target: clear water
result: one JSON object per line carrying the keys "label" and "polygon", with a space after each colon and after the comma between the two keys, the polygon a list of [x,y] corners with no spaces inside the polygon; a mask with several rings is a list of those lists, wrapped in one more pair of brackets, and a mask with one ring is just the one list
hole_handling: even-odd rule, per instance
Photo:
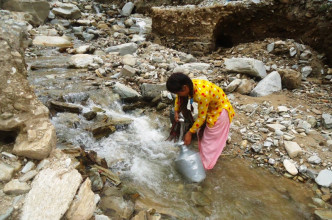
{"label": "clear water", "polygon": [[283,178],[277,177],[262,169],[258,168],[252,169],[250,164],[243,159],[222,156],[213,170],[208,172],[206,180],[200,184],[191,184],[184,181],[174,168],[174,160],[179,152],[172,142],[165,141],[170,128],[168,119],[152,113],[142,113],[138,111],[131,114],[125,114],[122,110],[117,96],[111,93],[109,89],[94,89],[83,77],[89,75],[83,70],[70,70],[63,68],[50,69],[51,63],[55,63],[56,56],[60,63],[69,58],[46,49],[44,57],[35,59],[26,59],[30,63],[39,63],[40,69],[33,71],[29,70],[29,81],[34,87],[39,98],[45,103],[51,99],[62,96],[68,101],[78,104],[85,100],[82,112],[88,112],[94,107],[99,107],[105,110],[104,114],[112,118],[130,118],[132,122],[127,129],[119,130],[107,137],[97,140],[85,128],[93,123],[86,121],[83,116],[69,113],[58,113],[51,119],[57,130],[58,144],[59,148],[84,146],[88,149],[95,150],[99,156],[106,158],[108,164],[111,170],[118,173],[124,185],[133,187],[139,192],[140,196],[136,203],[139,207],[155,208],[158,212],[181,219],[310,219],[310,210],[308,205],[311,201],[311,191],[304,186]]}

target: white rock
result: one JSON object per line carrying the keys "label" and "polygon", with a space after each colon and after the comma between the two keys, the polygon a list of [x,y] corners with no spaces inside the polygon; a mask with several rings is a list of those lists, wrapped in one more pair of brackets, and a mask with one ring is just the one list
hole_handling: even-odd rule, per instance
{"label": "white rock", "polygon": [[267,124],[266,126],[272,131],[280,130],[281,131],[286,129],[286,127],[280,124]]}
{"label": "white rock", "polygon": [[84,45],[82,46],[81,46],[75,49],[76,53],[79,54],[84,54],[89,50],[90,46],[91,45]]}
{"label": "white rock", "polygon": [[275,160],[273,158],[269,158],[268,163],[272,165],[276,164],[275,163]]}
{"label": "white rock", "polygon": [[320,171],[316,179],[315,180],[318,185],[325,187],[330,187],[332,184],[332,171],[330,170],[325,169],[325,170]]}
{"label": "white rock", "polygon": [[107,216],[103,215],[95,215],[95,220],[109,220],[111,219]]}
{"label": "white rock", "polygon": [[273,51],[275,44],[273,43],[271,43],[267,45],[267,50],[269,53]]}
{"label": "white rock", "polygon": [[288,110],[289,109],[285,106],[278,106],[277,108],[279,113],[282,112],[287,112]]}
{"label": "white rock", "polygon": [[252,76],[263,78],[266,76],[266,71],[264,63],[261,61],[250,58],[232,58],[230,59],[225,59],[225,68],[229,71],[243,73],[245,73]]}
{"label": "white rock", "polygon": [[11,179],[15,169],[11,166],[1,162],[0,160],[0,181],[2,182],[9,181]]}
{"label": "white rock", "polygon": [[195,71],[201,71],[206,70],[210,68],[210,64],[204,63],[187,63],[182,65],[181,65],[175,68],[174,68],[173,72],[175,73],[176,72]]}
{"label": "white rock", "polygon": [[22,173],[26,173],[35,168],[35,164],[31,161],[29,161],[23,168],[21,171]]}
{"label": "white rock", "polygon": [[314,155],[308,158],[308,162],[312,164],[317,164],[321,163],[321,158],[316,155]]}
{"label": "white rock", "polygon": [[36,36],[34,40],[33,39],[33,44],[36,45],[46,46],[53,47],[72,47],[72,42],[68,40],[68,39],[64,37],[54,36]]}
{"label": "white rock", "polygon": [[127,55],[124,55],[122,59],[122,63],[125,65],[134,66],[136,63],[136,59],[133,55],[129,54],[125,54]]}
{"label": "white rock", "polygon": [[4,190],[3,191],[7,194],[11,194],[18,195],[26,193],[30,190],[30,186],[27,183],[23,182],[23,183],[21,182],[17,179],[13,179],[4,186]]}
{"label": "white rock", "polygon": [[257,85],[252,91],[250,94],[252,96],[259,97],[268,95],[281,90],[282,88],[281,79],[280,74],[276,71],[274,71],[269,74],[257,84]]}
{"label": "white rock", "polygon": [[48,159],[45,159],[40,162],[38,163],[40,164],[38,164],[36,169],[39,171],[47,166],[50,162]]}
{"label": "white rock", "polygon": [[290,157],[290,158],[294,158],[295,157],[300,153],[302,152],[302,150],[300,146],[295,142],[288,141],[284,141],[285,148],[287,152]]}
{"label": "white rock", "polygon": [[91,182],[89,178],[86,179],[86,180],[81,186],[79,190],[77,195],[73,201],[66,215],[67,219],[76,220],[89,219],[92,217],[96,207],[95,198],[95,196],[91,189]]}
{"label": "white rock", "polygon": [[306,66],[301,69],[302,77],[304,79],[308,77],[311,73],[312,72],[312,68],[310,66]]}
{"label": "white rock", "polygon": [[79,54],[71,56],[69,60],[69,64],[77,68],[86,68],[90,65],[94,63],[94,55],[84,54]]}
{"label": "white rock", "polygon": [[33,219],[37,220],[48,219],[60,219],[67,210],[71,203],[82,180],[82,178],[78,171],[74,169],[64,168],[63,165],[65,162],[58,161],[60,162],[52,167],[43,169],[36,177],[32,183],[32,188],[26,197],[22,212],[21,220],[28,220]]}
{"label": "white rock", "polygon": [[24,175],[19,178],[20,183],[21,182],[25,182],[35,177],[38,173],[36,170],[32,170],[28,172],[24,174]]}
{"label": "white rock", "polygon": [[287,171],[288,172],[293,175],[297,175],[298,173],[298,171],[296,167],[290,160],[286,159],[283,161],[283,164],[285,168]]}

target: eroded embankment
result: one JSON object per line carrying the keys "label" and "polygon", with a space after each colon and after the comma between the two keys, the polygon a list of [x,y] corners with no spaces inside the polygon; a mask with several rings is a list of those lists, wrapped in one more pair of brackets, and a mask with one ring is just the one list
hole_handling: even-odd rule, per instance
{"label": "eroded embankment", "polygon": [[171,7],[165,8],[159,7],[153,8],[152,18],[153,22],[152,28],[153,36],[164,45],[197,55],[206,54],[220,47],[231,47],[238,44],[273,37],[278,37],[284,39],[294,39],[299,42],[309,45],[319,52],[326,55],[325,63],[332,64],[332,35],[330,34],[332,30],[331,16],[332,4],[327,1],[310,1],[294,0],[292,1],[268,1],[258,4],[249,4],[241,3],[222,5],[204,8],[195,6],[189,7]]}

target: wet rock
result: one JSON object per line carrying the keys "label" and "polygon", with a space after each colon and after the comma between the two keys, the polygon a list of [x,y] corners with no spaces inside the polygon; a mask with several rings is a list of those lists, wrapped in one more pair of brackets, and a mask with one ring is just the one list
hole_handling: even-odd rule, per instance
{"label": "wet rock", "polygon": [[89,129],[92,133],[94,137],[98,139],[109,135],[110,134],[114,133],[116,130],[116,129],[115,125],[111,122],[107,123],[99,123],[94,125],[90,128]]}
{"label": "wet rock", "polygon": [[60,219],[68,209],[73,199],[82,180],[82,178],[78,171],[71,167],[67,167],[65,161],[67,159],[66,156],[62,154],[58,156],[58,160],[53,162],[49,167],[42,170],[36,177],[32,183],[32,188],[26,197],[24,205],[22,210],[22,214],[21,219]]}
{"label": "wet rock", "polygon": [[267,45],[267,50],[269,53],[273,51],[275,44],[273,43],[271,43]]}
{"label": "wet rock", "polygon": [[282,88],[281,83],[281,79],[279,73],[276,71],[274,71],[266,76],[263,80],[260,81],[250,94],[252,95],[250,96],[258,96],[256,97],[265,96],[271,94],[274,92],[280,91]]}
{"label": "wet rock", "polygon": [[330,187],[332,184],[332,171],[330,170],[324,169],[326,170],[321,170],[318,175],[315,179],[316,183],[321,186],[326,187]]}
{"label": "wet rock", "polygon": [[79,106],[73,104],[62,102],[55,101],[51,101],[50,103],[50,107],[59,112],[68,112],[75,113],[79,114],[82,110],[83,109]]}
{"label": "wet rock", "polygon": [[211,205],[211,200],[205,195],[201,192],[192,192],[191,195],[191,199],[196,205],[203,206],[207,206]]}
{"label": "wet rock", "polygon": [[86,68],[90,66],[94,66],[92,65],[99,62],[96,60],[98,57],[98,56],[86,54],[78,54],[70,57],[69,61],[69,65],[76,68]]}
{"label": "wet rock", "polygon": [[312,70],[313,69],[309,66],[306,66],[301,69],[302,77],[304,79],[305,79],[311,74]]}
{"label": "wet rock", "polygon": [[68,19],[77,19],[81,17],[81,13],[79,9],[76,5],[69,3],[59,3],[61,2],[57,3],[57,7],[52,9],[52,13],[56,15],[57,16]]}
{"label": "wet rock", "polygon": [[29,192],[30,188],[30,187],[27,183],[23,182],[21,182],[17,179],[13,179],[5,185],[3,191],[7,194],[18,195],[23,194]]}
{"label": "wet rock", "polygon": [[33,41],[33,44],[36,45],[52,47],[58,47],[65,48],[72,47],[73,45],[73,43],[71,41],[64,37],[52,36],[36,36]]}
{"label": "wet rock", "polygon": [[302,77],[300,72],[290,69],[278,69],[278,71],[281,77],[282,82],[282,86],[290,90],[299,88],[301,85],[301,83]]}
{"label": "wet rock", "polygon": [[123,56],[127,54],[132,54],[136,52],[137,48],[138,48],[136,43],[126,43],[124,44],[120,44],[122,45],[113,46],[108,48],[107,47],[105,51],[108,53],[114,52],[118,52],[119,54],[119,55]]}
{"label": "wet rock", "polygon": [[332,219],[332,211],[328,209],[322,209],[324,210],[318,209],[320,210],[316,210],[314,211],[315,219],[320,220],[328,220]]}
{"label": "wet rock", "polygon": [[137,70],[127,65],[126,66],[125,64],[121,70],[121,75],[124,76],[132,77],[135,76],[136,71]]}
{"label": "wet rock", "polygon": [[317,164],[321,163],[321,158],[316,155],[315,155],[313,156],[312,156],[308,158],[308,162],[312,164]]}
{"label": "wet rock", "polygon": [[225,67],[228,71],[235,72],[243,73],[247,74],[251,76],[263,78],[266,76],[266,70],[263,62],[261,61],[250,58],[233,58],[229,59],[225,59]]}
{"label": "wet rock", "polygon": [[4,163],[0,161],[0,181],[3,182],[9,181],[12,177],[14,172],[14,168],[11,166]]}
{"label": "wet rock", "polygon": [[91,181],[92,189],[93,191],[97,191],[102,190],[102,189],[104,185],[99,173],[98,170],[94,169],[90,169],[88,174]]}
{"label": "wet rock", "polygon": [[300,146],[295,142],[288,141],[284,141],[285,148],[287,152],[290,157],[290,158],[294,158],[295,157],[300,153],[302,152],[302,150]]}
{"label": "wet rock", "polygon": [[285,168],[287,171],[288,172],[293,175],[297,175],[298,173],[298,171],[296,167],[291,160],[289,160],[285,159],[283,162],[283,164]]}
{"label": "wet rock", "polygon": [[95,195],[91,190],[91,182],[89,178],[88,177],[80,187],[78,192],[73,201],[66,214],[67,219],[80,220],[85,219],[89,219],[92,217],[96,207],[95,199]]}
{"label": "wet rock", "polygon": [[160,96],[161,92],[162,91],[166,90],[166,85],[165,83],[159,84],[153,84],[143,83],[141,86],[141,93],[143,98],[146,99],[152,99],[158,96]]}
{"label": "wet rock", "polygon": [[114,92],[120,95],[121,99],[127,100],[131,100],[135,101],[139,99],[141,96],[138,92],[131,88],[126,86],[125,85],[118,82],[116,82],[112,87]]}
{"label": "wet rock", "polygon": [[325,113],[323,113],[322,116],[322,122],[324,127],[328,129],[332,128],[332,115]]}
{"label": "wet rock", "polygon": [[21,0],[10,0],[8,1],[4,1],[1,7],[4,11],[5,10],[20,12],[25,12],[29,13],[32,17],[31,22],[32,25],[42,25],[48,16],[50,11],[50,6],[48,2],[44,0],[23,1]]}
{"label": "wet rock", "polygon": [[94,111],[90,111],[83,114],[83,115],[85,119],[89,121],[93,119],[97,116],[97,113]]}
{"label": "wet rock", "polygon": [[125,200],[121,197],[116,196],[113,196],[109,197],[105,197],[101,198],[101,200],[99,204],[100,209],[107,213],[108,212],[115,212],[120,218],[124,218],[127,219],[131,216],[134,211],[134,205],[131,201],[127,201]]}
{"label": "wet rock", "polygon": [[121,11],[121,15],[126,16],[130,16],[130,13],[131,15],[133,8],[134,10],[134,3],[130,2],[127,2],[123,7]]}

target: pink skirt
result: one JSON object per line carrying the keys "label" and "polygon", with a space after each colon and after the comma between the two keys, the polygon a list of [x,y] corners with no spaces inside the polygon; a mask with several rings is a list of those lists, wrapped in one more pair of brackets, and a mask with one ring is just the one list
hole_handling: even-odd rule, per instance
{"label": "pink skirt", "polygon": [[230,127],[230,123],[228,114],[227,110],[223,109],[215,125],[211,128],[207,126],[205,128],[202,139],[198,141],[198,143],[201,159],[203,163],[204,168],[208,170],[208,169],[212,169],[215,165],[226,144],[229,132]]}

